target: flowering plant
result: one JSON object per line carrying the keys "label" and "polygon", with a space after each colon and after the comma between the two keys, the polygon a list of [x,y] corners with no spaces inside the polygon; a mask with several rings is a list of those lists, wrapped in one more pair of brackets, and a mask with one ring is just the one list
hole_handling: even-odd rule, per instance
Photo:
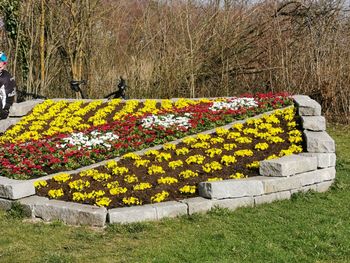
{"label": "flowering plant", "polygon": [[[242,119],[260,113],[292,104],[292,99],[286,94],[258,94],[237,98],[199,99],[201,100],[180,99],[176,101],[164,100],[159,102],[154,100],[147,100],[143,103],[135,100],[131,100],[124,102],[118,99],[105,102],[98,100],[90,102],[78,101],[72,102],[47,100],[35,107],[30,114],[22,118],[20,122],[9,129],[0,137],[0,168],[3,176],[18,179],[26,179],[38,177],[62,171],[71,170],[130,152],[166,142],[231,122],[235,119]],[[195,147],[208,149],[210,144],[222,143],[222,138],[212,138],[208,140],[200,140]],[[183,148],[176,148],[176,155],[186,154],[186,144]],[[248,143],[247,138],[238,139]],[[138,165],[142,166],[141,160]]]}
{"label": "flowering plant", "polygon": [[[198,194],[198,183],[204,181],[219,181],[227,179],[239,179],[258,175],[259,161],[276,158],[294,153],[302,152],[302,135],[295,121],[295,108],[288,108],[283,110],[277,110],[270,114],[266,114],[257,119],[249,119],[244,123],[234,124],[230,129],[218,128],[214,134],[199,134],[185,138],[178,144],[167,143],[159,150],[148,150],[142,155],[131,153],[124,154],[119,161],[110,161],[96,168],[83,171],[70,176],[62,174],[45,181],[40,181],[36,183],[37,194],[54,199],[65,200],[100,206],[104,206],[109,208],[138,205],[180,199]],[[198,147],[198,143],[206,143],[206,147]]]}

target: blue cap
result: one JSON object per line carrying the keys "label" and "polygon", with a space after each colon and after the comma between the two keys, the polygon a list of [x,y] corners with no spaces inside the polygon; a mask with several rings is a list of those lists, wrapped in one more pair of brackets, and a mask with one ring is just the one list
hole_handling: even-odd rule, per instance
{"label": "blue cap", "polygon": [[7,62],[7,56],[4,54],[6,53],[0,52],[0,61],[3,62]]}

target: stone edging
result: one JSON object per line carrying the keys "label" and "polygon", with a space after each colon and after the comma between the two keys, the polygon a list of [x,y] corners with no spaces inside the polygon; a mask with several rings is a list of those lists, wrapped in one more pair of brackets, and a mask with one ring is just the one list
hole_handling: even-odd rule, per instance
{"label": "stone edging", "polygon": [[[233,210],[239,207],[252,206],[284,199],[289,199],[293,193],[311,190],[319,192],[327,191],[334,181],[336,173],[335,166],[336,158],[334,141],[326,132],[325,118],[321,116],[321,106],[315,101],[304,95],[297,95],[293,97],[297,106],[303,129],[303,134],[306,144],[306,152],[298,155],[286,156],[278,159],[268,160],[260,162],[260,172],[262,176],[244,179],[228,180],[212,182],[203,182],[199,184],[199,193],[202,197],[191,198],[178,201],[172,201],[133,207],[116,208],[107,210],[106,208],[48,199],[44,197],[35,196],[35,190],[33,186],[33,180],[13,182],[9,183],[11,179],[0,177],[0,194],[7,199],[0,199],[0,208],[9,210],[16,198],[28,216],[40,218],[46,221],[59,220],[72,225],[83,224],[81,225],[103,226],[107,223],[128,223],[155,220],[167,217],[173,217],[209,211],[214,207],[228,208]],[[151,148],[160,149],[162,145]],[[211,133],[216,129],[204,132]],[[141,154],[147,150],[141,150]]]}

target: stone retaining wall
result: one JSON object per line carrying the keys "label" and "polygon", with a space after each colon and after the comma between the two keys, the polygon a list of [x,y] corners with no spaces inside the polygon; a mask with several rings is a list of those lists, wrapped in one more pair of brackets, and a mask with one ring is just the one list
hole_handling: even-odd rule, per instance
{"label": "stone retaining wall", "polygon": [[[107,223],[128,223],[144,221],[158,220],[163,218],[207,212],[214,207],[220,207],[234,210],[239,207],[253,206],[278,200],[289,199],[293,193],[311,190],[319,192],[327,191],[334,181],[336,173],[335,168],[336,158],[334,141],[326,132],[326,124],[325,119],[321,114],[321,106],[307,96],[297,95],[293,97],[297,106],[303,129],[306,151],[298,155],[291,155],[272,160],[267,160],[260,162],[260,171],[261,176],[243,179],[228,180],[212,182],[201,182],[198,187],[200,197],[185,199],[178,202],[174,201],[131,207],[109,209],[93,206],[55,200],[50,200],[44,197],[35,196],[35,190],[33,184],[34,180],[14,180],[6,178],[0,176],[0,208],[9,210],[14,202],[19,202],[29,217],[40,218],[46,221],[59,220],[72,225],[82,225],[103,226]],[[10,116],[18,119],[20,114],[26,115],[36,104],[42,102],[38,101],[28,102],[19,111],[15,106]],[[105,161],[88,167],[92,168],[98,166],[106,162]],[[50,178],[55,175],[52,175],[35,180],[41,180]],[[210,134],[216,132],[214,129],[203,133]],[[80,170],[89,168],[85,167],[68,173],[75,173]],[[141,154],[150,149],[145,149],[137,153]],[[161,145],[153,147],[153,149],[161,149]],[[182,138],[172,143],[178,144]],[[231,127],[232,123],[223,127]],[[0,121],[0,133],[2,123]]]}

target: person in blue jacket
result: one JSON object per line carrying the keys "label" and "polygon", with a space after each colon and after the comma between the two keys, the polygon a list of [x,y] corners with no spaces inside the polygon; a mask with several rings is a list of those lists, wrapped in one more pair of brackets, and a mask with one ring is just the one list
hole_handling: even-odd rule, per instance
{"label": "person in blue jacket", "polygon": [[14,102],[15,97],[16,93],[16,84],[15,80],[10,73],[6,70],[7,58],[6,54],[4,52],[0,52],[0,119],[5,119],[8,117],[10,108]]}

